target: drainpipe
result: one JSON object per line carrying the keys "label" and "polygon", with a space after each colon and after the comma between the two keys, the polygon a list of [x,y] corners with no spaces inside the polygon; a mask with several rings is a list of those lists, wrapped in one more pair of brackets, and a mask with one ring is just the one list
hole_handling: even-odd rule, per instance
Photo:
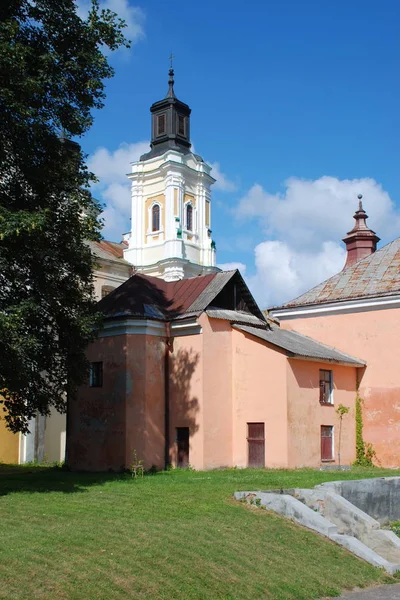
{"label": "drainpipe", "polygon": [[170,366],[169,355],[173,349],[173,339],[171,336],[171,326],[168,321],[166,324],[166,336],[164,360],[164,404],[165,408],[164,419],[164,426],[165,446],[164,455],[165,469],[168,469],[170,462],[170,406],[169,381],[169,376]]}

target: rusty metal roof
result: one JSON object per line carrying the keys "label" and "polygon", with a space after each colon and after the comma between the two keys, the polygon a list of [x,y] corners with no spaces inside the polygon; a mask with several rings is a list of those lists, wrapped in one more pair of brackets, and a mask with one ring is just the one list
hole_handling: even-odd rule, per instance
{"label": "rusty metal roof", "polygon": [[[135,316],[166,320],[181,318],[192,315],[199,315],[209,307],[214,301],[221,302],[220,306],[224,307],[234,302],[229,286],[231,281],[236,285],[239,293],[245,298],[248,314],[257,315],[253,318],[263,320],[264,318],[238,271],[234,270],[227,272],[219,272],[172,282],[167,282],[159,278],[136,274],[101,300],[97,305],[106,318],[129,316]],[[222,299],[219,295],[224,289],[228,291],[227,298]]]}
{"label": "rusty metal roof", "polygon": [[97,257],[101,259],[117,262],[120,264],[125,264],[131,266],[123,257],[123,250],[128,247],[123,242],[119,243],[103,240],[97,241],[99,242],[91,241],[87,242],[93,253]]}
{"label": "rusty metal roof", "polygon": [[294,331],[282,329],[275,325],[270,325],[269,328],[260,328],[243,325],[233,325],[233,327],[267,342],[284,350],[288,357],[299,358],[321,362],[335,363],[348,366],[363,367],[366,363],[362,360],[342,352],[335,348],[321,343],[309,337]]}
{"label": "rusty metal roof", "polygon": [[365,298],[369,298],[400,294],[400,237],[385,246],[325,281],[297,298],[286,303],[281,308],[287,308],[301,306],[335,302]]}

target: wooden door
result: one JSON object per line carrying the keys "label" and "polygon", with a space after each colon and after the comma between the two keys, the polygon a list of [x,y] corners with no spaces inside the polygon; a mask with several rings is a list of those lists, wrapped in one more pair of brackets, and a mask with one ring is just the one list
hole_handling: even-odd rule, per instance
{"label": "wooden door", "polygon": [[189,465],[189,427],[176,427],[177,436],[176,434],[177,446],[177,467],[182,468],[187,468]]}
{"label": "wooden door", "polygon": [[247,439],[248,443],[248,467],[256,467],[260,468],[265,466],[265,442],[264,423],[248,423],[248,435]]}
{"label": "wooden door", "polygon": [[334,456],[333,455],[333,426],[321,426],[321,461],[328,460],[333,460]]}

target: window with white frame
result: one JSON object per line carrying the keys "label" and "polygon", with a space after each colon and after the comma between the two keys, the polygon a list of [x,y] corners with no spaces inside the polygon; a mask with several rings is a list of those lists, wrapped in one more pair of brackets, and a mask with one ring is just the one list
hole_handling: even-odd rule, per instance
{"label": "window with white frame", "polygon": [[160,207],[158,204],[154,204],[152,208],[151,215],[151,228],[152,232],[155,232],[160,230]]}
{"label": "window with white frame", "polygon": [[193,231],[193,206],[190,204],[189,203],[186,207],[186,229],[189,231]]}
{"label": "window with white frame", "polygon": [[321,404],[333,405],[333,374],[331,370],[319,370],[319,386],[320,390],[319,395],[319,400]]}

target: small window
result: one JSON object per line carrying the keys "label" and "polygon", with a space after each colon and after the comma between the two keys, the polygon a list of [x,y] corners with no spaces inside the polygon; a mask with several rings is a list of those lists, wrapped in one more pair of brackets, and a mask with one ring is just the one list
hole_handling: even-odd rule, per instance
{"label": "small window", "polygon": [[184,136],[186,135],[185,128],[185,117],[182,115],[178,115],[178,134]]}
{"label": "small window", "polygon": [[160,206],[156,203],[152,208],[152,230],[153,232],[161,230],[160,229]]}
{"label": "small window", "polygon": [[320,384],[320,391],[319,400],[321,404],[326,404],[333,405],[333,375],[331,370],[320,370],[320,378],[319,376]]}
{"label": "small window", "polygon": [[101,289],[101,298],[103,298],[106,296],[116,288],[112,286],[103,285]]}
{"label": "small window", "polygon": [[102,387],[103,385],[103,362],[92,362],[90,365],[90,387]]}
{"label": "small window", "polygon": [[186,208],[186,229],[189,231],[193,231],[193,208],[191,204],[188,204]]}
{"label": "small window", "polygon": [[157,116],[157,136],[159,136],[165,134],[166,130],[166,115],[164,114],[162,114]]}
{"label": "small window", "polygon": [[334,460],[334,447],[333,443],[334,441],[333,430],[334,430],[333,426],[329,426],[323,425],[321,428],[321,461],[330,461]]}

